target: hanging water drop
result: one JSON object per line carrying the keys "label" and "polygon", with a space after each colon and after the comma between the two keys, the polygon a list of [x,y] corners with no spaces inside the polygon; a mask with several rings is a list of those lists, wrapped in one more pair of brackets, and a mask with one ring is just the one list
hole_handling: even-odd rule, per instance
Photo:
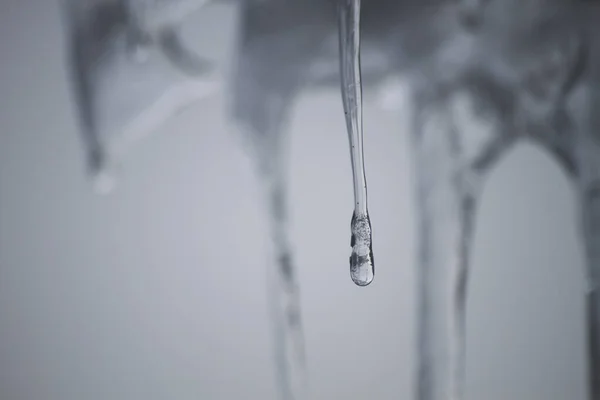
{"label": "hanging water drop", "polygon": [[106,195],[112,193],[117,183],[116,177],[107,170],[99,170],[92,178],[92,182],[93,188],[95,193],[102,195]]}
{"label": "hanging water drop", "polygon": [[352,253],[350,257],[350,272],[352,280],[359,286],[366,286],[372,282],[374,275],[374,262],[372,248],[372,233],[367,204],[367,187],[364,166],[362,122],[362,90],[360,60],[360,0],[341,0],[339,5],[338,14],[340,57],[341,91],[350,147],[354,189],[354,211],[351,224],[351,241]]}
{"label": "hanging water drop", "polygon": [[111,157],[105,147],[100,141],[96,131],[93,128],[93,124],[87,123],[82,131],[87,142],[88,150],[88,173],[95,193],[102,195],[106,195],[111,193],[117,185],[117,178],[111,161]]}
{"label": "hanging water drop", "polygon": [[353,215],[351,225],[351,241],[352,253],[350,257],[350,271],[352,280],[359,286],[366,286],[372,282],[374,275],[374,266],[371,242],[371,226],[368,214],[357,214],[356,211]]}

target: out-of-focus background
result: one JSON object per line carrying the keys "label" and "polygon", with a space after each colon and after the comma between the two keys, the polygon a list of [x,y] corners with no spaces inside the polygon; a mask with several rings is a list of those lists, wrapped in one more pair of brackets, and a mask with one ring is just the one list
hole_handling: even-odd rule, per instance
{"label": "out-of-focus background", "polygon": [[[184,111],[139,145],[127,156],[118,190],[108,197],[95,196],[84,176],[84,151],[78,134],[64,57],[64,38],[58,2],[45,0],[3,0],[0,4],[0,400],[43,400],[276,399],[265,291],[266,223],[262,220],[255,177],[234,130],[225,117],[225,91]],[[299,99],[291,127],[291,184],[292,230],[301,286],[311,388],[314,399],[407,399],[411,392],[414,327],[414,218],[406,115],[382,111],[370,96],[365,103],[365,150],[377,267],[375,282],[365,289],[353,285],[348,270],[350,216],[352,212],[351,171],[339,92],[307,92]],[[584,274],[574,198],[568,179],[548,155],[525,143],[511,151],[489,177],[481,203],[472,262],[468,308],[468,400],[583,400],[585,395]],[[214,6],[188,19],[185,39],[228,69],[235,44],[236,10],[233,6]]]}

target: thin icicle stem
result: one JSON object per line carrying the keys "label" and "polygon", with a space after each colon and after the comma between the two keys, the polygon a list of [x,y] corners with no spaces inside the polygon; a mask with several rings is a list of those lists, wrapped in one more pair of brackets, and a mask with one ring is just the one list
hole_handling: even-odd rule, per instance
{"label": "thin icicle stem", "polygon": [[340,0],[338,11],[341,87],[342,99],[349,139],[354,187],[354,210],[351,222],[351,241],[352,253],[350,257],[350,271],[352,280],[359,286],[365,286],[371,283],[374,277],[374,264],[372,248],[372,230],[367,205],[367,186],[364,166],[363,143],[362,110],[362,91],[360,61],[360,0]]}

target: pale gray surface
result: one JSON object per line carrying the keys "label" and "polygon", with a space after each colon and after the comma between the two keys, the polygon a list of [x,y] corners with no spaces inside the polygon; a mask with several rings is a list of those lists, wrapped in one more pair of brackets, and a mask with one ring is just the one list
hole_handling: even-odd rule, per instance
{"label": "pale gray surface", "polygon": [[[84,155],[77,132],[64,69],[62,33],[57,5],[47,0],[4,0],[0,5],[0,265],[0,398],[9,400],[156,399],[275,399],[264,288],[265,222],[261,221],[254,175],[224,117],[223,96],[218,96],[190,109],[136,149],[127,160],[121,184],[111,197],[95,197],[83,177]],[[409,396],[414,325],[412,188],[410,181],[407,132],[396,116],[380,112],[370,97],[365,98],[365,152],[378,272],[375,282],[365,290],[355,287],[347,276],[348,226],[353,203],[346,135],[338,92],[305,95],[296,109],[292,131],[291,190],[292,224],[299,269],[311,386],[315,399],[395,399]],[[468,311],[468,400],[576,400],[584,398],[583,264],[576,231],[574,197],[565,177],[546,155],[525,144],[502,161],[486,185],[476,234]],[[199,43],[225,61],[231,48],[235,14],[231,8],[219,7],[200,20],[208,24]]]}

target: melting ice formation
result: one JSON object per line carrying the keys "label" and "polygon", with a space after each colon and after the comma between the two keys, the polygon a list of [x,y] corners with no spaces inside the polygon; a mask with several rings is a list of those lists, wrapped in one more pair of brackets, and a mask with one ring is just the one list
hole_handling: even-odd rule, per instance
{"label": "melting ice formation", "polygon": [[[410,85],[413,153],[419,222],[418,295],[415,400],[464,400],[464,335],[469,251],[480,186],[488,169],[521,137],[535,141],[552,153],[575,182],[579,198],[583,242],[587,256],[588,289],[586,295],[589,366],[589,400],[600,400],[600,113],[594,112],[600,105],[600,37],[595,26],[600,26],[600,6],[592,0],[365,0],[361,6],[360,0],[219,0],[236,3],[240,10],[239,37],[229,111],[250,142],[269,217],[272,248],[269,289],[273,314],[275,355],[282,400],[305,399],[307,389],[299,294],[287,225],[285,138],[286,124],[294,98],[306,86],[340,86],[349,140],[354,188],[354,208],[351,221],[350,277],[358,286],[367,286],[374,278],[374,264],[363,155],[362,86],[384,85],[388,77],[400,76]],[[131,142],[150,132],[180,108],[213,93],[217,73],[209,62],[187,50],[180,40],[177,28],[182,19],[209,0],[63,0],[74,86],[90,173],[101,191],[111,189],[113,168]],[[337,33],[339,49],[330,46]],[[361,39],[367,56],[361,62]],[[480,123],[477,130],[465,128]]]}

